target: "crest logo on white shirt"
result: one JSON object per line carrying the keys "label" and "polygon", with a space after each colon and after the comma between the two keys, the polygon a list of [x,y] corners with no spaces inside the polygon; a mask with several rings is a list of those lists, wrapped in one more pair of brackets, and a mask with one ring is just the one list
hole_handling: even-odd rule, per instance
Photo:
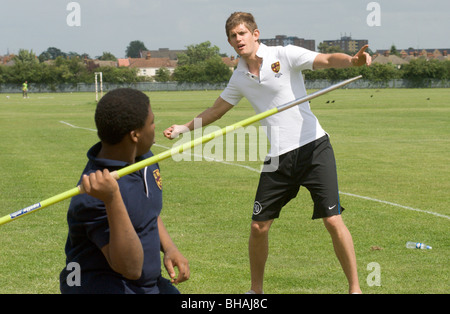
{"label": "crest logo on white shirt", "polygon": [[281,65],[279,61],[276,62],[271,65],[271,69],[276,73],[275,77],[277,78],[281,77],[282,73],[279,73],[281,69]]}
{"label": "crest logo on white shirt", "polygon": [[280,73],[279,72],[281,68],[280,62],[278,61],[274,63],[271,66],[272,70],[276,73]]}

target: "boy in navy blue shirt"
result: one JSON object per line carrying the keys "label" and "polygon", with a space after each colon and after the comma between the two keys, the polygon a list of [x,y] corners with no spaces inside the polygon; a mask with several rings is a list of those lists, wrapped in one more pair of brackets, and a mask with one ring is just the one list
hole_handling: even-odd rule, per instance
{"label": "boy in navy blue shirt", "polygon": [[[171,283],[179,283],[189,279],[189,267],[187,259],[182,255],[172,241],[160,217],[162,206],[162,182],[158,164],[152,165],[116,180],[113,176],[114,171],[153,155],[150,149],[154,141],[154,118],[148,97],[140,91],[129,89],[117,89],[106,94],[97,105],[95,120],[101,142],[93,146],[87,154],[89,160],[79,181],[86,193],[73,197],[70,204],[67,217],[69,229],[65,250],[67,267],[63,269],[60,275],[60,289],[62,293],[111,293],[115,294],[130,293],[180,293]],[[164,252],[164,264],[172,281],[164,279],[161,274],[161,262],[160,251]],[[78,266],[79,274],[73,274],[73,265]],[[178,268],[178,277],[175,273],[174,267]],[[80,277],[74,280],[75,275]]]}

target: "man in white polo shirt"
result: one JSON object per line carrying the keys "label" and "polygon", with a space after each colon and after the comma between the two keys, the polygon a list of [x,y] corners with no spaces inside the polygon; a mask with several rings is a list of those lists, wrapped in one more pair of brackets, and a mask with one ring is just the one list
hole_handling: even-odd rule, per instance
{"label": "man in white polo shirt", "polygon": [[[348,281],[350,293],[361,293],[358,278],[356,260],[352,238],[340,215],[343,210],[340,203],[334,154],[328,136],[311,110],[308,102],[269,117],[261,121],[267,132],[271,148],[261,174],[254,205],[249,243],[249,252],[251,275],[251,289],[248,293],[263,293],[264,268],[268,255],[268,232],[273,221],[278,217],[283,206],[296,196],[302,184],[310,191],[314,204],[313,219],[322,218],[325,226],[330,233],[336,254]],[[237,11],[231,15],[226,24],[226,31],[229,43],[241,57],[237,68],[234,72],[227,87],[213,105],[197,116],[205,126],[219,119],[244,97],[248,99],[257,113],[263,112],[272,108],[307,95],[301,71],[328,68],[341,68],[370,65],[371,57],[365,52],[367,45],[352,57],[345,54],[321,54],[295,46],[279,47],[268,47],[259,41],[260,34],[252,14]],[[173,125],[164,131],[165,137],[172,139],[183,133],[194,129],[194,119],[184,125]]]}

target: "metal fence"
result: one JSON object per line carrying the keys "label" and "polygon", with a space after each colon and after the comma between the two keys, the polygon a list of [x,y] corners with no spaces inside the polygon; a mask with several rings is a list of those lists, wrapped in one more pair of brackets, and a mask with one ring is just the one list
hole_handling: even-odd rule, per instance
{"label": "metal fence", "polygon": [[[450,80],[438,80],[426,79],[418,81],[407,80],[403,79],[396,79],[394,80],[382,81],[376,82],[365,80],[360,80],[356,81],[345,87],[351,89],[372,89],[395,88],[450,88]],[[306,81],[305,84],[307,89],[321,89],[326,87],[337,82],[326,80],[317,80],[313,81]]]}
{"label": "metal fence", "polygon": [[[212,84],[206,83],[202,84],[196,83],[187,83],[169,82],[165,83],[153,82],[123,83],[117,84],[103,82],[103,91],[105,92],[119,88],[132,88],[143,91],[184,91],[207,90],[220,90],[225,88],[227,84],[226,83],[216,84]],[[74,84],[54,84],[50,85],[44,84],[38,84],[28,83],[28,93],[49,93],[56,92],[60,93],[81,92],[95,92],[95,84],[80,83]],[[18,84],[0,84],[0,93],[22,93],[22,86]]]}
{"label": "metal fence", "polygon": [[[124,83],[116,84],[103,82],[103,89],[104,92],[118,88],[122,88],[126,87],[148,92],[155,91],[190,91],[213,90],[222,90],[226,87],[227,83],[210,84],[211,83],[189,83],[167,82],[166,83],[154,82]],[[347,86],[346,88],[353,89],[371,89],[394,88],[450,88],[450,80],[429,80],[413,81],[398,79],[379,82],[374,82],[366,80],[359,80]],[[44,84],[36,84],[30,83],[28,93],[51,93],[56,92],[60,93],[83,92],[95,92],[95,84],[77,83],[79,84],[54,84],[50,85]],[[310,81],[306,80],[305,84],[307,89],[321,89],[329,86],[337,82],[326,80],[318,80]],[[22,86],[19,84],[0,84],[0,93],[22,93]]]}

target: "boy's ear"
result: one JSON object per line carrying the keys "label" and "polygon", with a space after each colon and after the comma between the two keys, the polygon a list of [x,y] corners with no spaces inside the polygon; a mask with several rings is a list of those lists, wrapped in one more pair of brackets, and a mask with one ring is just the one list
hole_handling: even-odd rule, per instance
{"label": "boy's ear", "polygon": [[136,130],[134,130],[129,133],[129,134],[131,141],[137,143],[139,139],[140,135],[140,133]]}

